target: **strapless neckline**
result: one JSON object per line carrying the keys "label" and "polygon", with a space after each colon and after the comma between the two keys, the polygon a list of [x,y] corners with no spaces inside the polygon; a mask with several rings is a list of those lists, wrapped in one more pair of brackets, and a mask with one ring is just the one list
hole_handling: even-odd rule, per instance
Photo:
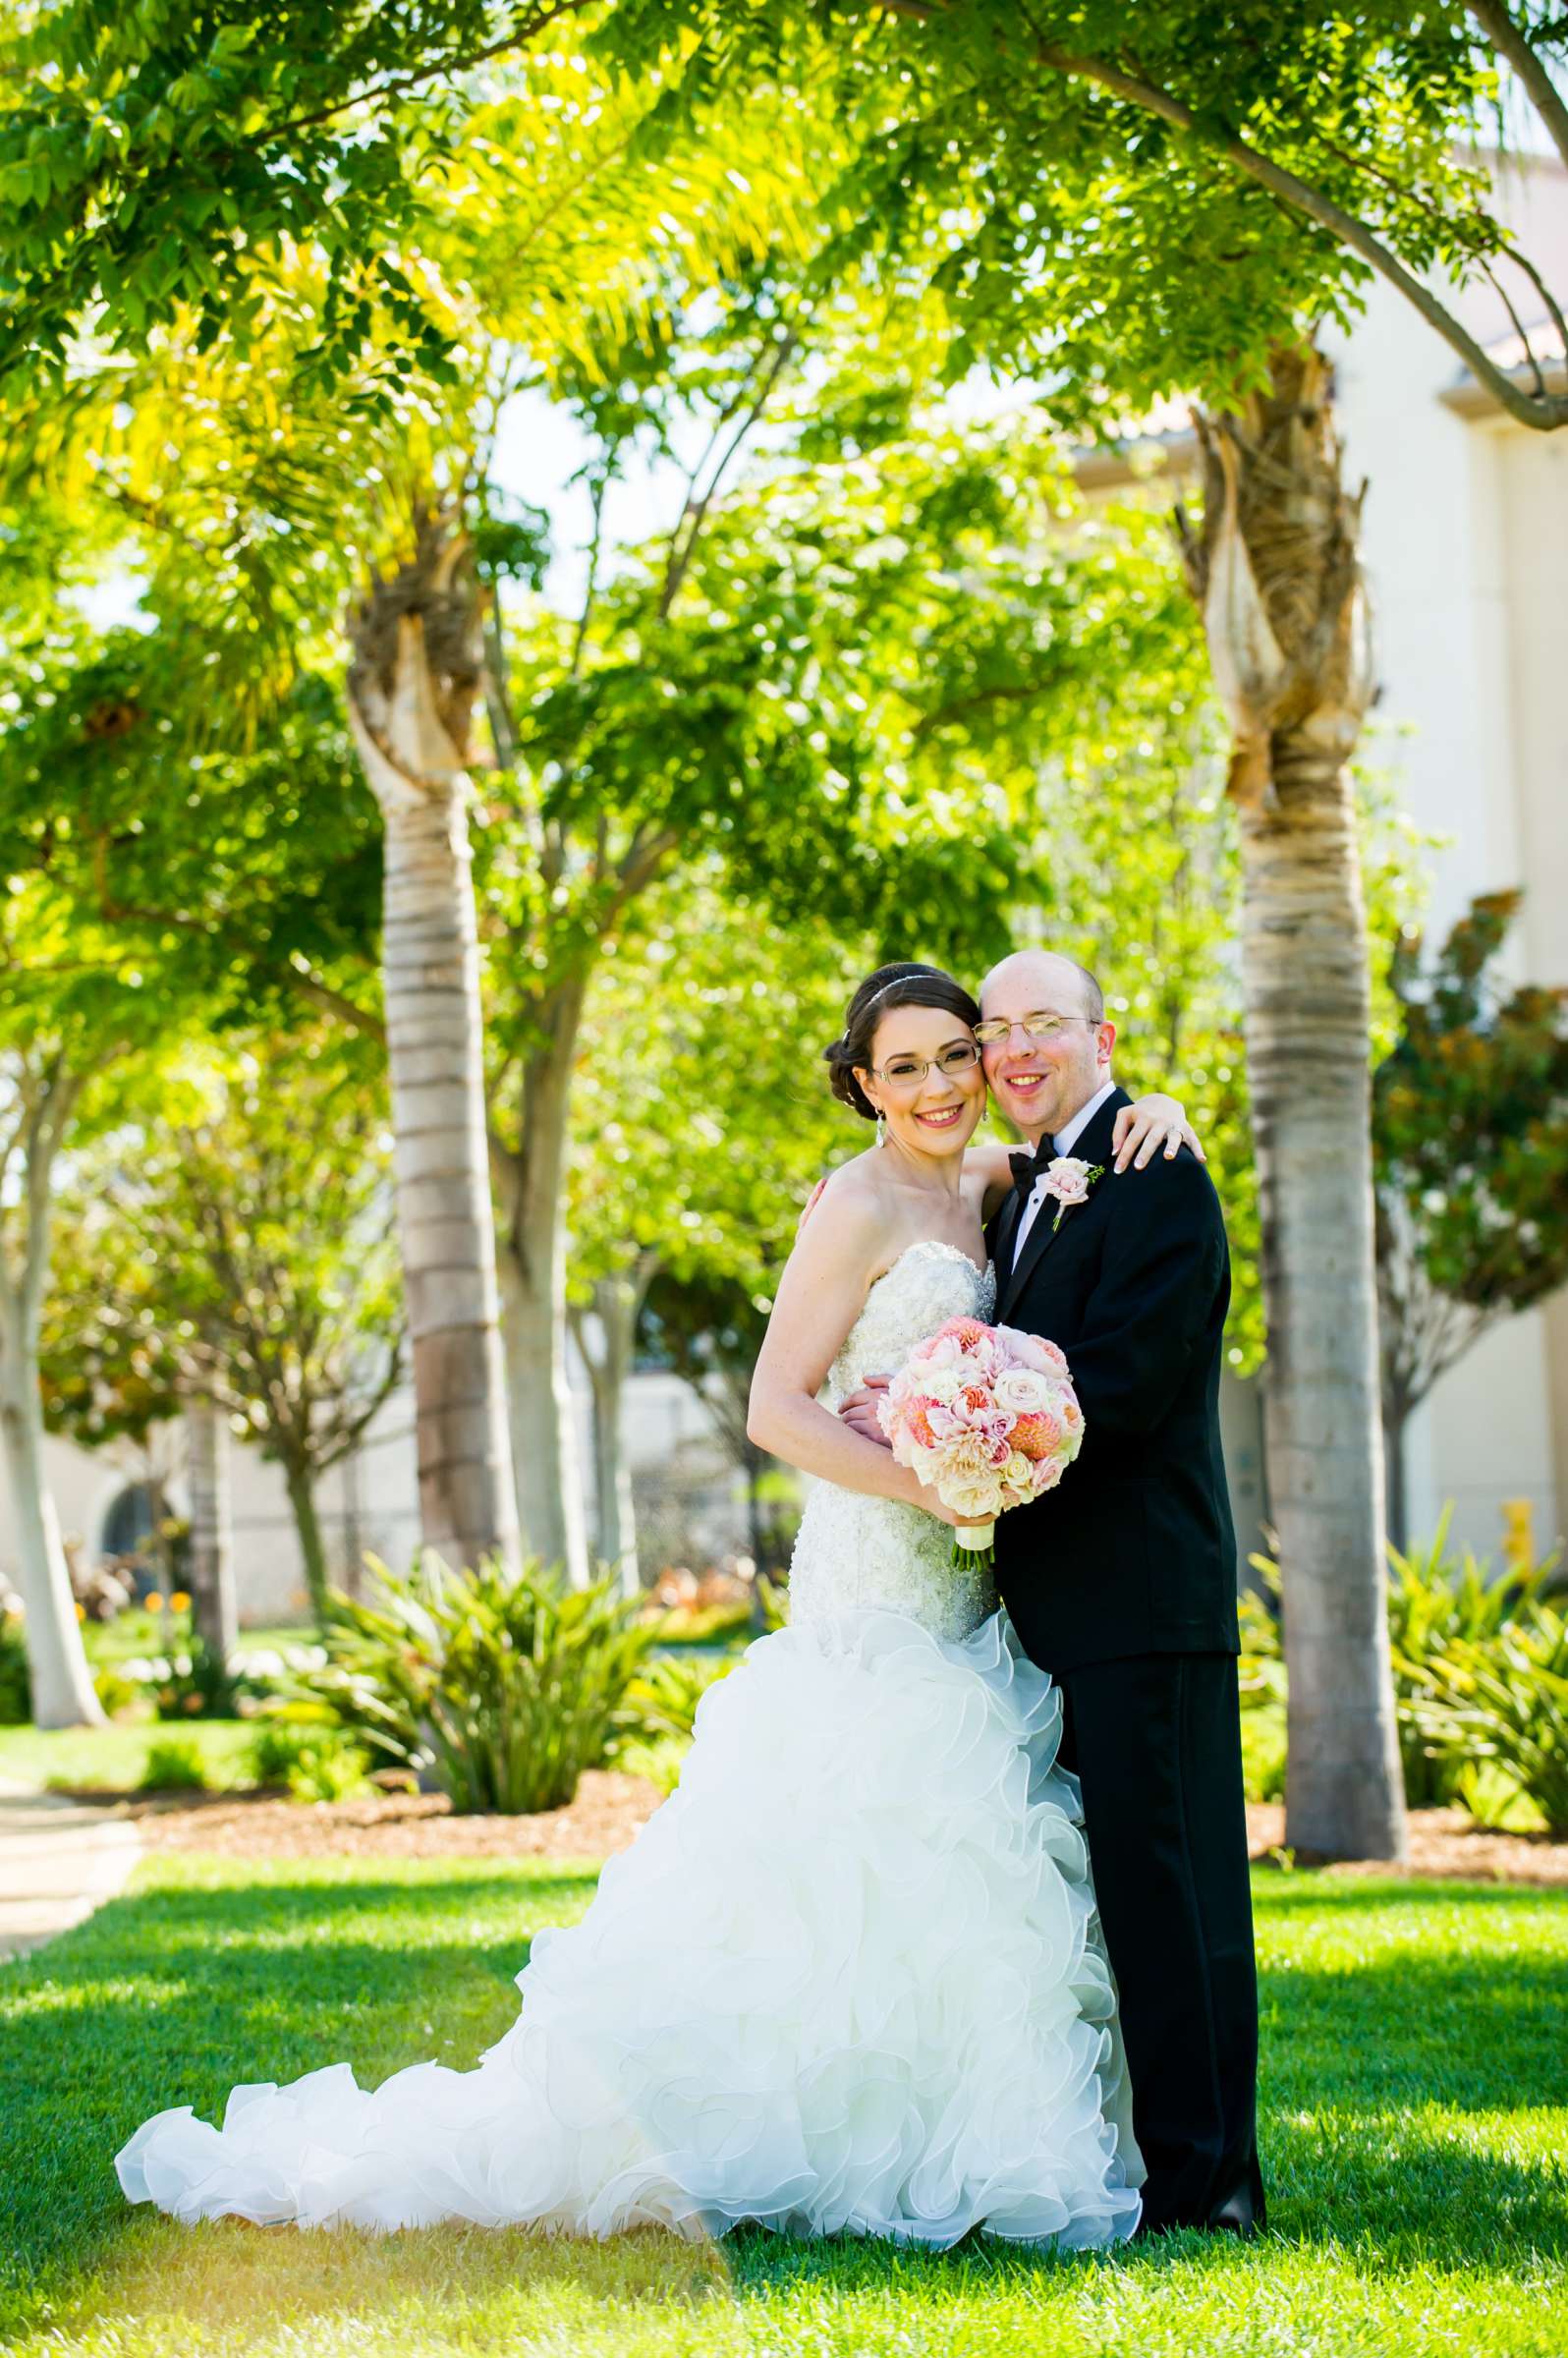
{"label": "strapless neckline", "polygon": [[966,1251],[943,1240],[933,1238],[917,1240],[905,1248],[868,1286],[866,1299],[869,1300],[871,1294],[897,1272],[903,1263],[918,1254],[930,1253],[959,1262],[968,1266],[982,1283],[991,1272],[991,1263],[979,1263]]}

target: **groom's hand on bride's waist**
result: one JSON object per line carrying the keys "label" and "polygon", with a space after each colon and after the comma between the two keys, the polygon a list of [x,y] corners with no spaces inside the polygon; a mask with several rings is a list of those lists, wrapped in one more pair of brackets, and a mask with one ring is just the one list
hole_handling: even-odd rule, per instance
{"label": "groom's hand on bride's waist", "polygon": [[840,1420],[863,1437],[872,1440],[887,1448],[891,1446],[879,1421],[878,1407],[888,1388],[889,1378],[881,1376],[873,1376],[845,1398],[837,1412]]}

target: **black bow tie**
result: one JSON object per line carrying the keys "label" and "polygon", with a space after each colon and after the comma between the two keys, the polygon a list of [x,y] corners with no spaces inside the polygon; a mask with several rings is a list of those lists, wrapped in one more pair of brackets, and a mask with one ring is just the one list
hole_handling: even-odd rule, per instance
{"label": "black bow tie", "polygon": [[1017,1152],[1010,1154],[1009,1161],[1016,1193],[1027,1200],[1037,1180],[1044,1175],[1055,1156],[1054,1139],[1048,1135],[1033,1153]]}

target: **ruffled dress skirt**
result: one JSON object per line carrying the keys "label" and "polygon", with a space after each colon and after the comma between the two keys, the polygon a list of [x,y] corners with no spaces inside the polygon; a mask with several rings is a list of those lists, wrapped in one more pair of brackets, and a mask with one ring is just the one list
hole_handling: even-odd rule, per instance
{"label": "ruffled dress skirt", "polygon": [[704,1697],[680,1785],[628,1851],[609,1862],[583,1922],[533,1939],[517,2022],[470,2072],[422,2061],[367,2091],[339,2063],[290,2083],[237,2086],[218,2129],[180,2106],[148,2119],[116,2157],[124,2193],[189,2221],[231,2213],[255,2222],[392,2229],[452,2218],[604,2236],[644,2221],[705,2237],[746,2219],[799,2235],[852,2233],[946,2247],[971,2230],[1066,2247],[1105,2246],[1131,2234],[1141,2184],[1109,1971],[1097,1932],[1075,1780],[1054,1768],[1061,1702],[998,1612],[956,1641],[895,1611],[856,1608],[766,1636]]}

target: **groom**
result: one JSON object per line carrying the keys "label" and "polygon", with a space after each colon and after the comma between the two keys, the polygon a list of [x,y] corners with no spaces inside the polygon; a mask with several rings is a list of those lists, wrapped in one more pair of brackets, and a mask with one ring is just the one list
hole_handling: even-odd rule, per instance
{"label": "groom", "polygon": [[1005,958],[984,980],[979,1035],[993,1097],[1035,1150],[1013,1157],[1016,1185],[987,1238],[997,1270],[997,1319],[1055,1341],[1066,1354],[1087,1421],[1083,1449],[1058,1488],[996,1523],[997,1584],[1023,1645],[1064,1696],[1063,1765],[1079,1774],[1100,1921],[1118,1988],[1138,2141],[1148,2167],[1143,2232],[1185,2225],[1253,2233],[1265,2222],[1255,2132],[1257,2000],[1239,1729],[1235,1545],[1219,1438],[1217,1397],[1230,1277],[1220,1204],[1203,1164],[1185,1149],[1135,1176],[1112,1171],[1115,1115],[1129,1100],[1110,1075],[1114,1032],[1094,979],[1064,956],[1026,950]]}

